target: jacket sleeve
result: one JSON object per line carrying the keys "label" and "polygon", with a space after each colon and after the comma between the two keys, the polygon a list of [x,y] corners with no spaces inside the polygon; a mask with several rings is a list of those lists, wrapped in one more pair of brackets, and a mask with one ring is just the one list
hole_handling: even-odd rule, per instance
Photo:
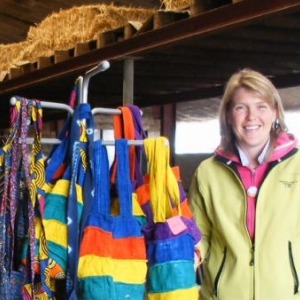
{"label": "jacket sleeve", "polygon": [[[191,180],[191,184],[190,185],[188,194],[190,206],[193,213],[193,215],[202,235],[202,239],[197,245],[196,251],[200,256],[199,263],[201,263],[205,258],[209,250],[210,245],[211,227],[211,223],[209,217],[207,213],[207,209],[205,201],[206,200],[203,194],[203,188],[201,185],[200,173],[201,164],[194,174]],[[208,187],[205,188],[208,189]]]}

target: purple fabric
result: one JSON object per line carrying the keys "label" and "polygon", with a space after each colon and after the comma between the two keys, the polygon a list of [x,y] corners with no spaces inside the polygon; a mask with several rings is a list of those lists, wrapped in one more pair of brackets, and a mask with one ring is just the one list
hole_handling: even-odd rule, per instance
{"label": "purple fabric", "polygon": [[[135,140],[142,140],[147,137],[146,133],[144,130],[142,122],[142,118],[140,110],[137,106],[133,105],[128,105],[127,107],[129,108],[132,115],[135,131]],[[141,168],[141,160],[144,153],[144,147],[142,146],[136,146],[136,157],[135,168],[136,180],[133,187],[135,189],[139,186],[143,184],[143,178]]]}
{"label": "purple fabric", "polygon": [[[158,241],[173,238],[177,236],[179,236],[172,232],[168,224],[169,223],[163,222],[165,223],[157,223],[153,224],[149,223],[143,228],[143,231],[147,241]],[[182,216],[180,218],[186,226],[188,228],[182,233],[187,233],[192,236],[194,240],[194,244],[198,243],[200,240],[202,235],[201,234],[196,224],[194,219],[189,219]]]}
{"label": "purple fabric", "polygon": [[131,111],[135,129],[135,138],[136,140],[140,140],[146,138],[147,136],[145,131],[144,130],[142,122],[142,117],[140,109],[137,106],[133,105],[129,105],[127,106],[130,110]]}

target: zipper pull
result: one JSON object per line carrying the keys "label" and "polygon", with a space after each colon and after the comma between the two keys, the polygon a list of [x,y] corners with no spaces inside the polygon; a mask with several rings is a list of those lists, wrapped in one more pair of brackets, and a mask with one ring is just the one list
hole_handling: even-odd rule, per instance
{"label": "zipper pull", "polygon": [[254,244],[252,244],[251,251],[251,259],[249,264],[250,266],[254,266],[254,262],[255,250]]}

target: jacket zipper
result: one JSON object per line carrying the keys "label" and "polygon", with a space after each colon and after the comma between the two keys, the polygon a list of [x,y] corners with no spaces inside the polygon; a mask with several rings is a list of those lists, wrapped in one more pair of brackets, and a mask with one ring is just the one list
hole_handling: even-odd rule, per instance
{"label": "jacket zipper", "polygon": [[255,260],[254,256],[255,258],[255,246],[253,242],[251,249],[251,257],[249,265],[252,266],[254,266]]}
{"label": "jacket zipper", "polygon": [[[251,245],[251,255],[250,259],[249,264],[251,267],[254,267],[255,261],[255,244],[252,240],[250,236],[249,232],[247,228],[246,219],[245,220],[245,224],[244,222],[246,233],[247,231],[248,238]],[[243,184],[241,180],[235,171],[229,166],[230,164],[231,163],[226,163],[225,165],[236,177],[241,186],[244,190],[245,207],[245,213],[247,216],[247,195]],[[254,281],[255,283],[254,272],[254,268],[253,270],[253,300],[255,299],[255,286]],[[215,280],[214,289],[214,295],[217,296],[217,285]],[[258,198],[258,195],[255,196]]]}
{"label": "jacket zipper", "polygon": [[294,280],[294,294],[297,294],[299,291],[299,281],[297,273],[294,262],[292,250],[292,244],[289,240],[288,244],[289,252],[289,258],[292,272]]}
{"label": "jacket zipper", "polygon": [[214,291],[213,293],[217,298],[218,294],[218,285],[220,278],[221,274],[223,270],[226,258],[227,250],[226,246],[224,249],[224,253],[222,261],[219,269],[217,274],[215,278],[214,285]]}

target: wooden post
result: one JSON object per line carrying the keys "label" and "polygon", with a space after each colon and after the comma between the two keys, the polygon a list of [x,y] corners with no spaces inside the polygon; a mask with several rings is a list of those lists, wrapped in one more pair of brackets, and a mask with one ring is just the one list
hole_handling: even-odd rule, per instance
{"label": "wooden post", "polygon": [[170,162],[172,166],[174,164],[175,156],[175,148],[174,150],[175,144],[175,140],[176,120],[176,106],[175,102],[170,104],[166,104],[161,107],[161,135],[167,137],[169,141],[170,145]]}
{"label": "wooden post", "polygon": [[132,104],[133,104],[134,92],[134,59],[132,58],[126,58],[124,59],[123,78],[123,105]]}

